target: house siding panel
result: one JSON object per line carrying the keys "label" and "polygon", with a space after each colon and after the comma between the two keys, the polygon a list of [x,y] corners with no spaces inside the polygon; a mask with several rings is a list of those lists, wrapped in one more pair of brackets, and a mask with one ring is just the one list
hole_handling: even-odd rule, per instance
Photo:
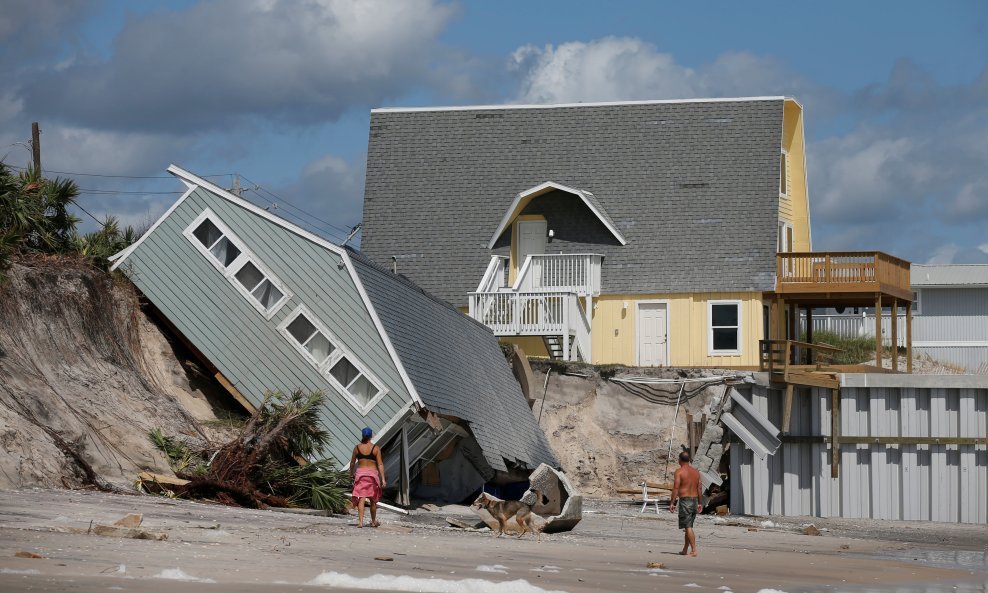
{"label": "house siding panel", "polygon": [[[730,510],[737,513],[909,520],[924,520],[986,524],[988,520],[988,451],[986,445],[911,445],[841,444],[839,478],[831,478],[829,445],[813,443],[784,443],[777,454],[760,461],[739,440],[731,446],[732,485]],[[988,388],[959,385],[969,377],[943,378],[944,387],[841,387],[841,434],[854,436],[941,437],[985,438],[988,431]],[[792,436],[830,436],[829,389],[805,389],[794,401],[793,420],[808,416],[810,423],[793,422]],[[782,418],[782,399],[779,392],[756,387],[751,402],[777,426]],[[806,415],[805,406],[811,406],[814,411]],[[784,472],[775,470],[781,462]],[[908,376],[900,381],[908,385]]]}
{"label": "house siding panel", "polygon": [[[201,188],[192,193],[128,258],[123,266],[129,277],[178,329],[256,406],[268,389],[318,389],[331,394],[320,418],[336,434],[357,434],[364,425],[381,428],[409,402],[410,396],[346,268],[339,266],[340,256]],[[389,393],[364,417],[277,331],[278,323],[303,302],[355,357],[368,367]],[[208,207],[283,284],[293,295],[269,321],[182,235],[186,227]],[[350,440],[335,438],[327,452],[343,464],[349,462]]]}

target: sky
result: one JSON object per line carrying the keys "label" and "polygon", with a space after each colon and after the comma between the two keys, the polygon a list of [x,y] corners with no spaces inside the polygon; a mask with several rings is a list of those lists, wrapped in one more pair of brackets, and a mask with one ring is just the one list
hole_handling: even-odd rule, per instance
{"label": "sky", "polygon": [[0,22],[0,159],[13,166],[28,165],[31,121],[40,122],[43,167],[50,176],[73,176],[82,190],[79,203],[86,230],[108,214],[134,226],[147,226],[177,199],[184,187],[164,171],[172,162],[230,188],[239,173],[246,197],[339,243],[360,219],[370,110],[375,107],[632,100],[783,95],[795,97],[804,105],[813,244],[815,250],[882,250],[917,263],[988,263],[988,2],[928,2],[636,2],[381,0],[5,0]]}

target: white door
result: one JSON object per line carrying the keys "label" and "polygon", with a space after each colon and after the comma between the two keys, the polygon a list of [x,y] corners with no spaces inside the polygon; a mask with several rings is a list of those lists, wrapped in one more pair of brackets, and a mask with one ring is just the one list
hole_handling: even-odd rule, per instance
{"label": "white door", "polygon": [[[542,220],[534,221],[518,221],[517,226],[517,265],[520,272],[528,255],[539,254],[544,254],[546,249],[547,222]],[[541,288],[541,270],[536,266],[530,270],[532,282],[531,288]]]}
{"label": "white door", "polygon": [[638,349],[640,366],[666,366],[667,336],[667,307],[665,303],[638,303]]}

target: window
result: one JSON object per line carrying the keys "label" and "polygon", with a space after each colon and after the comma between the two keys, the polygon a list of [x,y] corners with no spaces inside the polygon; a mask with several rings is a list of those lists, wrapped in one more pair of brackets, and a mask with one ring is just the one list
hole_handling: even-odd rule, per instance
{"label": "window", "polygon": [[921,300],[922,298],[922,292],[918,290],[913,292],[913,300],[911,304],[912,312],[915,314],[921,314],[922,308]]}
{"label": "window", "polygon": [[214,223],[207,218],[192,232],[194,236],[207,251],[210,257],[224,269],[228,267],[240,256],[241,252],[223,233]]}
{"label": "window", "polygon": [[789,177],[788,154],[784,149],[780,156],[780,187],[779,191],[781,196],[786,197],[788,196]]}
{"label": "window", "polygon": [[355,357],[337,346],[337,341],[327,329],[320,324],[312,314],[304,306],[300,306],[280,324],[279,329],[289,340],[331,384],[344,395],[353,406],[365,415],[386,392],[379,382],[357,362]]}
{"label": "window", "polygon": [[793,252],[793,226],[788,223],[780,221],[778,224],[778,232],[777,249],[778,253]]}
{"label": "window", "polygon": [[708,305],[710,326],[709,335],[709,355],[741,355],[741,332],[740,311],[741,305],[740,301],[710,301]]}
{"label": "window", "polygon": [[217,268],[250,303],[269,320],[286,301],[291,296],[275,277],[265,269],[255,256],[246,250],[240,241],[215,215],[211,210],[206,209],[183,233],[213,266]]}

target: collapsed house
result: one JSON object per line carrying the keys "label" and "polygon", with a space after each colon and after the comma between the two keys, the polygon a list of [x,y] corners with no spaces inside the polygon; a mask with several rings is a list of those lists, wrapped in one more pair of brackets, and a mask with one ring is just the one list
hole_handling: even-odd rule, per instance
{"label": "collapsed house", "polygon": [[558,468],[558,462],[530,410],[492,331],[353,249],[337,246],[175,165],[168,168],[188,189],[136,243],[112,257],[113,269],[119,268],[140,290],[163,322],[204,362],[221,384],[249,410],[261,404],[267,390],[318,390],[331,393],[320,418],[334,438],[326,452],[345,467],[363,426],[371,426],[384,454],[388,483],[399,484],[398,501],[407,504],[411,497],[457,502],[490,481],[518,481],[542,463]]}

